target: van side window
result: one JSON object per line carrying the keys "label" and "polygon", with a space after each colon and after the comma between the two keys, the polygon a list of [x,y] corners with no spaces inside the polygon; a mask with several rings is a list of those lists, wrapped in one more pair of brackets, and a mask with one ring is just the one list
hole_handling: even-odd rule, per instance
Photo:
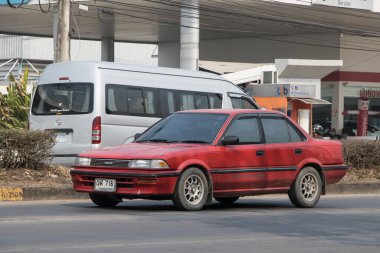
{"label": "van side window", "polygon": [[165,89],[146,87],[133,86],[110,84],[106,84],[106,114],[125,115],[129,115],[151,117],[165,117],[179,110],[207,109],[212,108],[222,108],[222,94],[215,93],[199,92]]}
{"label": "van side window", "polygon": [[209,106],[208,99],[207,95],[202,95],[196,94],[195,96],[194,94],[195,104],[195,108],[198,109],[206,109],[210,108]]}
{"label": "van side window", "polygon": [[128,88],[127,93],[128,105],[129,109],[129,113],[136,114],[143,114],[144,112],[144,104],[143,95],[142,91],[138,89],[134,89]]}
{"label": "van side window", "polygon": [[222,95],[220,94],[209,94],[209,100],[210,108],[213,109],[218,109],[222,108]]}
{"label": "van side window", "polygon": [[175,112],[177,107],[176,104],[175,95],[174,91],[166,90],[160,90],[159,93],[159,100],[161,115],[166,116],[170,114]]}
{"label": "van side window", "polygon": [[126,89],[123,87],[113,86],[107,89],[107,101],[108,99],[107,107],[107,111],[110,113],[116,112],[122,114],[127,114],[128,112],[127,102]]}
{"label": "van side window", "polygon": [[250,102],[250,101],[243,97],[230,97],[232,104],[233,108],[236,109],[258,109],[255,105]]}
{"label": "van side window", "polygon": [[187,93],[180,93],[180,110],[191,110],[195,109],[194,101],[194,97],[193,94]]}
{"label": "van side window", "polygon": [[146,114],[152,115],[156,114],[156,105],[155,107],[156,99],[155,92],[152,90],[145,90],[144,93],[144,100],[143,104],[145,105],[145,110]]}

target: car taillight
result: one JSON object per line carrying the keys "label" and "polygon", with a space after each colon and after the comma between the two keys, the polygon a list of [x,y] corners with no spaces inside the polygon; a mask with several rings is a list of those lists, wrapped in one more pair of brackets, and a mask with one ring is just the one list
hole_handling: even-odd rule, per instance
{"label": "car taillight", "polygon": [[92,125],[92,144],[100,144],[101,142],[101,118],[102,117],[98,116],[94,118]]}

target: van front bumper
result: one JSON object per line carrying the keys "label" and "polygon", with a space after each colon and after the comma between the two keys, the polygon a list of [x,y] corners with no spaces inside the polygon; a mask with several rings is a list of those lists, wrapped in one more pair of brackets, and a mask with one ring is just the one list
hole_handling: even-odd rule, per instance
{"label": "van front bumper", "polygon": [[[92,170],[73,169],[70,172],[72,178],[74,191],[104,194],[110,194],[136,198],[147,196],[168,196],[173,194],[177,180],[180,175],[180,173],[176,171],[162,171],[160,172],[156,171],[148,173],[146,172],[143,173],[129,172],[118,170],[107,171],[105,170]],[[94,183],[96,178],[109,179],[116,179],[116,192],[110,192],[94,191]]]}

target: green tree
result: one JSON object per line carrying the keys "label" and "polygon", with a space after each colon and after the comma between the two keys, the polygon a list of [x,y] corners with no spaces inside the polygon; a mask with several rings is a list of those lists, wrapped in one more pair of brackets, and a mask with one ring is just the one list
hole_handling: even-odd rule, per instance
{"label": "green tree", "polygon": [[28,73],[29,73],[28,68],[25,68],[24,74],[17,79],[12,75],[10,75],[9,80],[11,83],[7,88],[8,95],[0,94],[0,128],[7,129],[28,129],[28,115],[30,106],[31,98],[27,91]]}

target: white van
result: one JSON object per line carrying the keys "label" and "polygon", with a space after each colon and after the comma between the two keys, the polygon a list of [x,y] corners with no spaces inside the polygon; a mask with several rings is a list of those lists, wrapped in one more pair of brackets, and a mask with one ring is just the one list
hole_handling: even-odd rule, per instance
{"label": "white van", "polygon": [[70,164],[74,162],[76,156],[82,152],[103,147],[121,145],[133,141],[135,133],[140,133],[160,119],[176,111],[181,110],[212,108],[258,108],[257,104],[242,90],[228,81],[217,75],[203,72],[166,68],[128,65],[103,62],[69,62],[49,65],[44,71],[34,93],[30,113],[30,130],[52,130],[56,132],[56,143],[53,149],[54,154],[53,163]]}

